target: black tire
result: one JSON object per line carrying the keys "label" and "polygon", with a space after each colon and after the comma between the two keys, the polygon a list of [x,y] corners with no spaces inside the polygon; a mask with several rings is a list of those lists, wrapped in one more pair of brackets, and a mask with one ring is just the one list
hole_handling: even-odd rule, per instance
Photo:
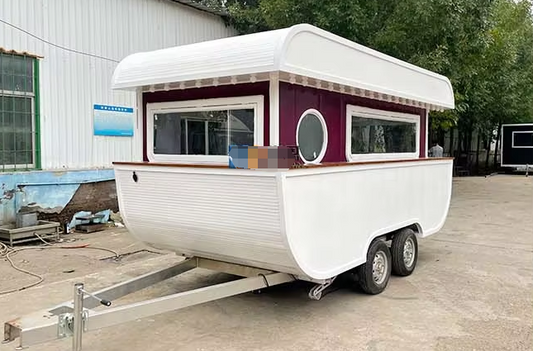
{"label": "black tire", "polygon": [[[418,254],[418,246],[416,234],[411,228],[404,228],[394,235],[391,246],[392,262],[392,274],[399,276],[407,276],[413,273],[417,264]],[[404,250],[405,244],[410,240],[410,245],[414,247],[414,254],[410,258],[405,256]]]}
{"label": "black tire", "polygon": [[[378,239],[372,242],[367,253],[367,259],[366,263],[358,267],[357,268],[358,283],[362,290],[368,294],[375,295],[384,291],[388,284],[391,274],[392,262],[390,250],[384,241]],[[374,259],[378,254],[386,260],[385,275],[381,282],[376,282],[373,277],[373,265]]]}

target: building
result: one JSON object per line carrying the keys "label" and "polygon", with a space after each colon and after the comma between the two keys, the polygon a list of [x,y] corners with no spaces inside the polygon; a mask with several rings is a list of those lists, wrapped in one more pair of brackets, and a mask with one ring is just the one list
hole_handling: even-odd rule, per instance
{"label": "building", "polygon": [[114,173],[111,167],[112,161],[142,160],[142,150],[134,147],[138,137],[136,115],[137,102],[134,93],[112,91],[110,87],[113,71],[120,60],[134,52],[146,51],[237,35],[234,29],[227,27],[221,14],[198,5],[189,0],[1,0],[0,20],[0,183],[2,187],[0,206],[0,223],[14,222],[17,211],[28,205],[36,206],[41,213],[65,219],[80,210],[97,211],[115,206]]}

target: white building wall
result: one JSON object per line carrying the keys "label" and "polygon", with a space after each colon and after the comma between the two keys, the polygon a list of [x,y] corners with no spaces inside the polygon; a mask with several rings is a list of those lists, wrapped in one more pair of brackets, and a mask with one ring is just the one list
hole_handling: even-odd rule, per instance
{"label": "white building wall", "polygon": [[[0,0],[0,20],[5,21],[49,42],[46,43],[0,21],[0,46],[7,50],[24,51],[41,56],[40,66],[41,142],[42,168],[46,169],[110,167],[113,161],[141,160],[141,148],[133,146],[142,140],[137,127],[140,121],[136,121],[135,137],[93,137],[93,104],[103,104],[136,107],[135,94],[122,92],[114,92],[109,88],[113,71],[118,62],[130,53],[150,50],[231,36],[237,34],[234,30],[226,27],[221,18],[168,0]],[[80,52],[69,51],[49,43]]]}

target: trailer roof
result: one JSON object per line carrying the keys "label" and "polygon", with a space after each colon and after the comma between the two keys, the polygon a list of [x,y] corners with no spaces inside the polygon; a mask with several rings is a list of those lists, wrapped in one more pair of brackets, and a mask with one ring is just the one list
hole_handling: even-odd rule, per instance
{"label": "trailer roof", "polygon": [[112,89],[133,89],[142,88],[148,91],[230,84],[268,80],[273,73],[279,75],[280,80],[303,85],[308,85],[388,101],[436,110],[455,108],[453,89],[448,78],[384,54],[307,24],[300,24],[289,28],[226,38],[146,52],[132,54],[121,61],[115,70],[112,80]]}

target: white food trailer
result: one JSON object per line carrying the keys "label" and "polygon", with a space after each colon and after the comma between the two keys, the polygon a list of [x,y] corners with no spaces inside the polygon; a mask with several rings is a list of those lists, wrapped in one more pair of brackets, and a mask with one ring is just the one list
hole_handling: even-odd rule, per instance
{"label": "white food trailer", "polygon": [[[5,338],[8,342],[20,337],[20,345],[29,345],[60,337],[73,336],[73,350],[80,350],[82,333],[89,331],[225,297],[297,280],[314,283],[308,295],[317,300],[337,276],[348,272],[366,293],[378,294],[386,288],[391,274],[407,276],[414,272],[418,256],[418,240],[438,232],[446,220],[452,189],[452,158],[427,158],[428,111],[454,108],[453,88],[447,78],[367,48],[307,24],[284,29],[135,54],[125,58],[117,67],[113,79],[113,88],[137,91],[139,105],[137,123],[143,137],[141,162],[118,162],[114,164],[120,211],[128,229],[135,238],[156,248],[171,250],[186,258],[172,267],[121,283],[90,295],[81,284],[75,285],[75,300],[5,324]],[[212,269],[244,277],[239,280],[123,306],[93,310],[99,302],[109,307],[110,301],[197,267]],[[228,167],[228,145],[276,146],[297,145],[298,167],[281,168],[274,166],[237,169]]]}

